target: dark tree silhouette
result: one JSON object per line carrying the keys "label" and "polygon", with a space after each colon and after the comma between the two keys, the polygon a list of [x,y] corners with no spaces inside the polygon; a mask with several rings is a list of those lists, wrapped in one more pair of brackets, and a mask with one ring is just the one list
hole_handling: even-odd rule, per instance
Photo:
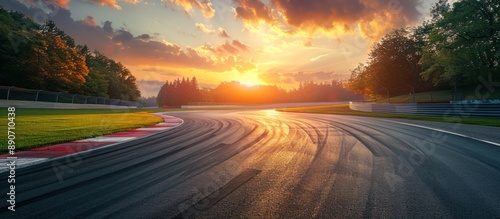
{"label": "dark tree silhouette", "polygon": [[356,95],[352,92],[347,90],[340,81],[332,81],[329,83],[323,83],[317,84],[313,82],[306,82],[301,84],[300,88],[288,91],[284,90],[275,85],[246,86],[236,81],[227,82],[223,82],[213,89],[200,89],[195,77],[190,80],[185,78],[181,79],[177,79],[172,82],[167,81],[160,89],[157,98],[157,102],[159,106],[175,106],[186,105],[193,102],[209,102],[221,104],[262,104],[292,102],[310,102],[314,101],[319,102],[350,100],[356,99]]}
{"label": "dark tree silhouette", "polygon": [[58,28],[53,21],[48,21],[44,24],[40,25],[18,12],[7,11],[0,7],[0,64],[0,85],[16,86],[26,88],[68,92],[72,93],[136,101],[140,95],[135,78],[127,68],[122,65],[96,51],[91,53],[87,46],[76,45],[74,39]]}

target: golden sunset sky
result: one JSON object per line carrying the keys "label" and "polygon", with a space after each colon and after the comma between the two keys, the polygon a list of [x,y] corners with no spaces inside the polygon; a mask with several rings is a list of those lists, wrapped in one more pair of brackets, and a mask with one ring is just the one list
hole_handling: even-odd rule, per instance
{"label": "golden sunset sky", "polygon": [[202,87],[212,87],[223,81],[236,80],[248,85],[261,84],[275,84],[286,89],[297,87],[300,82],[311,81],[318,82],[348,78],[351,70],[360,63],[366,61],[371,45],[393,28],[397,28],[418,25],[427,18],[429,9],[437,0],[173,0],[2,0],[0,4],[6,8],[18,10],[32,17],[39,22],[48,19],[54,20],[59,27],[75,39],[78,44],[87,44],[92,50],[96,49],[107,56],[123,63],[138,80],[138,84],[143,96],[156,95],[161,85],[166,81],[181,77],[196,77]]}

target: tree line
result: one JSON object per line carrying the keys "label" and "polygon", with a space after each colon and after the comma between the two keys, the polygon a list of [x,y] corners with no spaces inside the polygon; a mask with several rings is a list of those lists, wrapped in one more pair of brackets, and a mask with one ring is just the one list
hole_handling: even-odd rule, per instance
{"label": "tree line", "polygon": [[6,10],[0,7],[0,64],[0,85],[16,86],[26,88],[78,94],[136,101],[140,95],[135,78],[128,69],[121,64],[105,56],[96,50],[92,52],[86,45],[76,45],[74,39],[58,28],[52,20],[41,25],[19,12]]}
{"label": "tree line", "polygon": [[480,84],[495,84],[500,78],[500,1],[494,0],[464,0],[456,2],[451,5],[447,0],[440,0],[431,9],[431,18],[419,26],[403,29],[395,29],[382,38],[373,48],[366,63],[361,63],[352,71],[348,86],[353,92],[372,96],[399,95],[413,92],[426,91],[442,88],[448,89],[453,88],[473,89]]}
{"label": "tree line", "polygon": [[199,88],[197,80],[194,76],[193,78],[179,78],[171,82],[167,81],[161,88],[157,96],[157,102],[158,106],[176,106],[185,105],[196,102],[226,103],[235,104],[262,104],[292,102],[323,102],[344,101],[358,98],[354,93],[346,89],[342,82],[333,80],[333,81],[326,83],[305,82],[300,84],[299,88],[290,90],[285,90],[275,85],[246,86],[237,81],[223,82],[214,88]]}

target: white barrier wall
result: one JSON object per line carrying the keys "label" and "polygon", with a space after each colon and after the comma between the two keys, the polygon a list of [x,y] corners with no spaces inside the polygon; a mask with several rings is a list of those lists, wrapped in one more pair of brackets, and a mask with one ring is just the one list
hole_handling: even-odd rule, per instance
{"label": "white barrier wall", "polygon": [[358,111],[371,112],[372,112],[372,105],[374,104],[368,103],[351,102],[349,102],[349,105],[350,109]]}
{"label": "white barrier wall", "polygon": [[500,117],[500,104],[488,103],[470,103],[458,104],[436,103],[377,103],[355,102],[350,102],[349,105],[352,110],[362,111],[366,112],[387,113],[418,115],[445,116],[477,117]]}
{"label": "white barrier wall", "polygon": [[90,104],[82,104],[60,103],[49,102],[35,101],[31,101],[9,100],[0,100],[0,107],[5,107],[28,108],[41,108],[64,109],[125,109],[138,108],[135,106],[121,106],[112,105]]}

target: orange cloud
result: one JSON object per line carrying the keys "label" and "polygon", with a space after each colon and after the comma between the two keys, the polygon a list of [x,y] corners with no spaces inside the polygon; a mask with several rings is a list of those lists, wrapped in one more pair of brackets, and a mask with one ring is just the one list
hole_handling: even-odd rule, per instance
{"label": "orange cloud", "polygon": [[121,1],[127,2],[132,4],[136,4],[142,2],[142,0],[123,0]]}
{"label": "orange cloud", "polygon": [[232,55],[232,53],[236,54],[235,51],[223,46],[223,49],[227,51],[225,54],[211,54],[205,55],[192,48],[181,49],[178,45],[165,42],[164,43],[152,40],[148,41],[145,41],[134,38],[123,37],[119,40],[115,40],[116,45],[119,45],[120,49],[112,55],[121,61],[131,65],[164,65],[175,68],[191,68],[207,70],[217,72],[229,71],[233,69],[236,69],[240,71],[246,71],[254,68],[255,66],[252,61],[247,61],[238,56]]}
{"label": "orange cloud", "polygon": [[70,0],[53,0],[53,2],[54,4],[64,8],[68,8],[67,4],[68,4]]}
{"label": "orange cloud", "polygon": [[[102,6],[105,6],[113,8],[119,10],[122,8],[117,4],[117,0],[82,0],[80,1],[85,2]],[[24,0],[26,3],[31,4],[34,2],[42,2],[46,4],[52,4],[58,6],[62,8],[68,9],[68,3],[72,0]],[[133,4],[137,4],[143,0],[120,0],[126,2]]]}
{"label": "orange cloud", "polygon": [[214,34],[215,32],[215,30],[211,29],[210,28],[212,27],[207,27],[207,26],[201,23],[197,23],[195,24],[198,29],[199,30],[206,33],[210,34]]}
{"label": "orange cloud", "polygon": [[240,49],[240,50],[247,51],[248,49],[248,47],[244,44],[240,42],[237,40],[233,40],[232,43],[232,45]]}
{"label": "orange cloud", "polygon": [[[202,51],[191,48],[182,48],[175,44],[164,41],[160,42],[148,34],[141,34],[135,35],[124,29],[113,29],[111,21],[105,21],[102,26],[90,26],[81,21],[73,22],[70,11],[62,8],[54,18],[56,22],[61,24],[65,31],[72,36],[75,36],[75,41],[81,44],[86,44],[91,48],[104,52],[106,56],[131,66],[142,66],[146,65],[159,66],[168,66],[169,68],[190,69],[196,69],[217,72],[233,71],[231,70],[246,71],[256,67],[252,60],[242,58],[239,54],[247,48],[244,44],[239,42],[229,43],[211,51],[206,50]],[[230,49],[232,47],[238,51]]]}
{"label": "orange cloud", "polygon": [[235,9],[235,16],[251,26],[256,24],[262,22],[274,27],[278,31],[291,35],[302,32],[311,34],[317,31],[332,33],[354,32],[357,28],[364,37],[371,39],[378,39],[391,29],[407,26],[416,22],[421,15],[417,8],[421,5],[420,0],[313,0],[271,0],[269,4],[265,4],[260,0],[235,0],[237,6]]}
{"label": "orange cloud", "polygon": [[248,46],[242,43],[237,40],[233,40],[232,42],[226,42],[222,44],[218,44],[217,47],[212,47],[210,44],[206,44],[201,47],[201,49],[212,52],[213,53],[219,56],[222,56],[230,54],[231,55],[238,55],[243,52],[245,52],[249,50]]}
{"label": "orange cloud", "polygon": [[313,45],[311,40],[306,40],[308,41],[303,42],[303,46],[306,47],[312,47]]}
{"label": "orange cloud", "polygon": [[101,6],[105,6],[119,10],[121,10],[121,7],[118,5],[116,0],[83,0],[85,1],[92,4],[96,4]]}
{"label": "orange cloud", "polygon": [[230,38],[230,37],[227,33],[223,28],[219,28],[219,36],[222,37],[226,38]]}
{"label": "orange cloud", "polygon": [[35,2],[42,2],[46,4],[50,4],[55,5],[62,8],[68,9],[68,3],[72,0],[24,0],[24,2],[30,4],[30,5],[34,3]]}
{"label": "orange cloud", "polygon": [[81,22],[85,24],[86,25],[93,27],[95,27],[98,25],[95,22],[94,18],[91,16],[87,16],[87,17],[81,20]]}
{"label": "orange cloud", "polygon": [[238,6],[234,9],[235,17],[240,18],[245,21],[254,24],[258,23],[262,21],[268,23],[272,23],[275,21],[275,17],[272,14],[272,9],[267,5],[266,5],[259,0],[235,0]]}
{"label": "orange cloud", "polygon": [[195,8],[196,8],[200,9],[202,13],[206,18],[210,18],[214,16],[215,12],[215,10],[212,5],[212,3],[208,0],[198,1],[200,0],[162,0],[162,2],[170,3],[172,5],[176,5],[184,9],[184,10],[187,14]]}

